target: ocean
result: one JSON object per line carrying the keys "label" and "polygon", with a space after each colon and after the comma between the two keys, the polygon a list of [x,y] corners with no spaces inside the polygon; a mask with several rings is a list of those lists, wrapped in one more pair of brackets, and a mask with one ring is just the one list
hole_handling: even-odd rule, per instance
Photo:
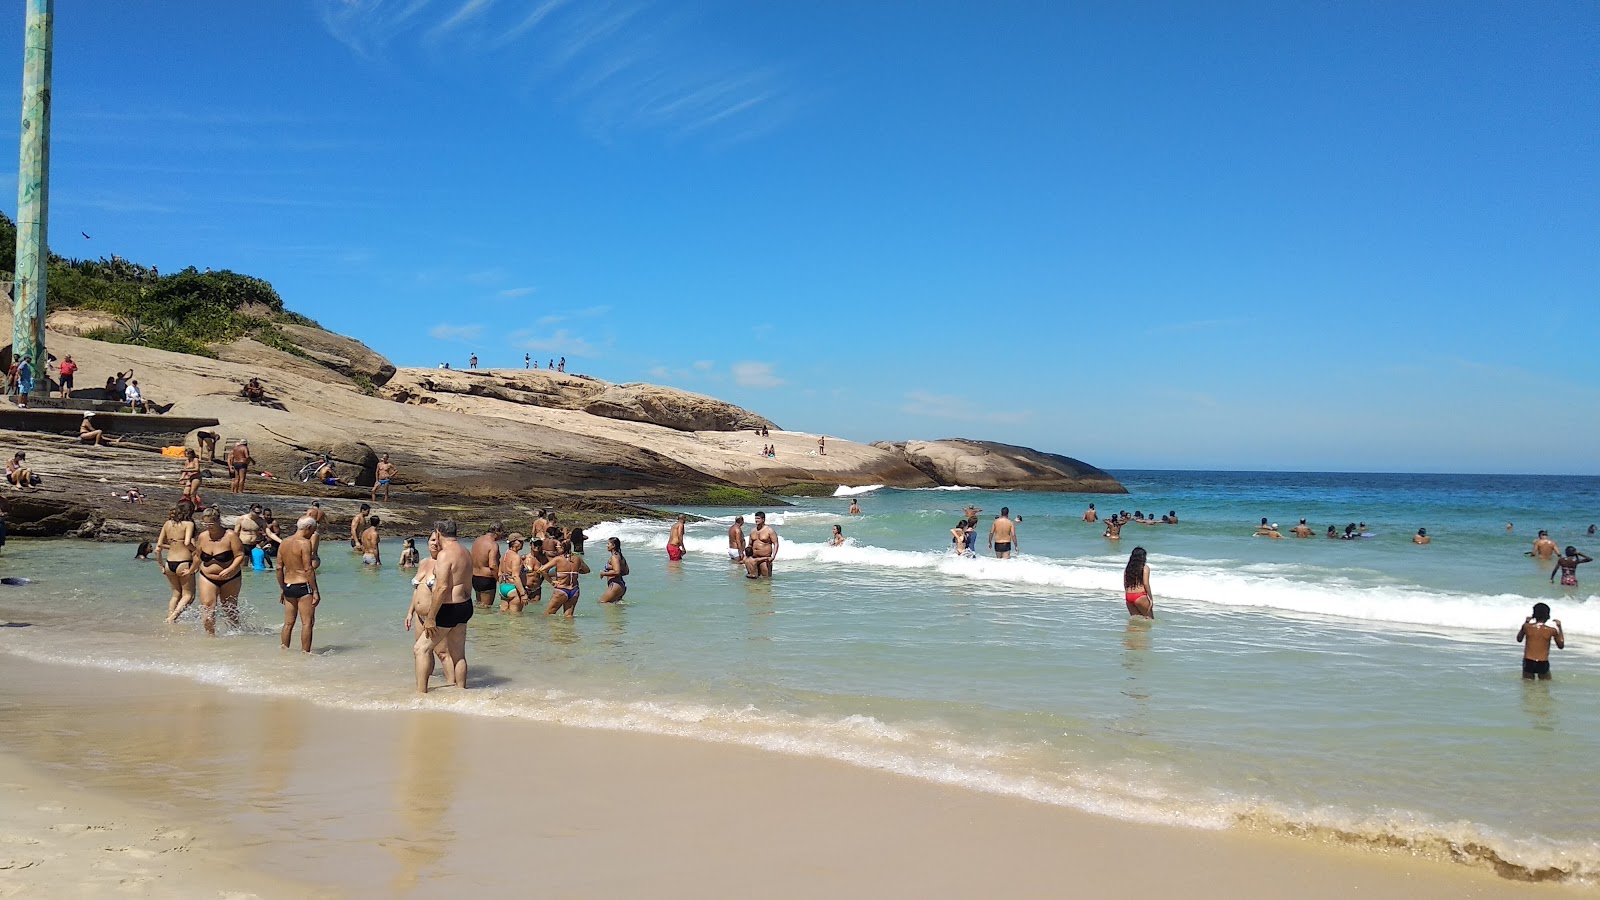
{"label": "ocean", "polygon": [[[271,573],[246,572],[244,627],[209,640],[193,611],[172,627],[162,623],[169,590],[153,564],[133,562],[131,546],[13,540],[0,554],[0,575],[32,578],[32,584],[0,588],[0,617],[34,626],[0,629],[0,653],[114,670],[165,672],[247,693],[300,697],[327,706],[372,709],[442,708],[466,715],[522,717],[583,727],[647,731],[809,755],[1131,820],[1196,828],[1265,830],[1482,864],[1521,879],[1588,881],[1600,874],[1600,781],[1589,774],[1600,739],[1600,567],[1581,567],[1578,589],[1549,583],[1550,565],[1524,556],[1541,527],[1561,546],[1598,549],[1585,529],[1600,517],[1600,478],[1468,475],[1168,472],[1119,472],[1129,496],[858,488],[766,512],[783,540],[774,580],[751,582],[724,555],[733,509],[698,509],[682,564],[665,560],[666,523],[631,519],[590,529],[587,559],[599,571],[606,537],[620,537],[632,568],[626,604],[599,608],[600,579],[587,578],[575,621],[480,611],[468,628],[474,690],[413,695],[409,634],[400,627],[410,598],[409,574],[395,568],[400,539],[385,541],[386,568],[365,571],[340,542],[325,542],[316,654],[278,651],[280,614]],[[952,557],[948,532],[967,504],[1021,516],[1018,559]],[[1515,632],[1536,601],[1549,602],[1569,635],[1548,682],[1524,682]],[[1157,620],[1130,622],[1122,602],[1121,571],[1134,545],[1148,549]],[[1117,543],[1080,519],[1090,501],[1103,511],[1178,512],[1177,526],[1127,525]],[[1304,516],[1318,536],[1277,540],[1251,537],[1262,516],[1286,530]],[[1321,534],[1364,521],[1372,537],[1344,542]],[[843,527],[846,545],[827,546],[834,524]],[[1419,526],[1434,538],[1428,547],[1410,543]]]}

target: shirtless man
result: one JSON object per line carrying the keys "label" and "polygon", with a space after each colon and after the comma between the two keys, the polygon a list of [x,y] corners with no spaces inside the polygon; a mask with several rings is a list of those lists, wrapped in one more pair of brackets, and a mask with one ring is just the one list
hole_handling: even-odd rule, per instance
{"label": "shirtless man", "polygon": [[994,551],[996,558],[1003,559],[1009,558],[1017,541],[1017,537],[1014,523],[1009,519],[1009,507],[1002,507],[1000,514],[993,522],[988,540],[989,547]]}
{"label": "shirtless man", "polygon": [[1544,561],[1548,561],[1554,558],[1558,553],[1559,549],[1554,541],[1549,538],[1546,530],[1540,530],[1532,550],[1527,554]]}
{"label": "shirtless man", "polygon": [[748,552],[745,559],[746,577],[754,580],[764,575],[770,578],[773,573],[773,561],[777,554],[780,541],[774,530],[766,524],[765,512],[759,511],[755,514],[754,527]]}
{"label": "shirtless man", "polygon": [[559,553],[543,567],[543,572],[552,585],[552,597],[546,609],[546,615],[562,612],[569,618],[573,618],[580,591],[579,575],[592,572],[585,559],[573,555],[571,542],[563,542]]}
{"label": "shirtless man", "polygon": [[818,455],[826,455],[825,444],[825,436],[820,436],[818,442]]}
{"label": "shirtless man", "polygon": [[247,555],[253,551],[261,539],[260,534],[263,527],[260,517],[263,508],[258,504],[252,504],[247,513],[238,517],[235,524],[234,529]]}
{"label": "shirtless man", "polygon": [[974,506],[969,505],[964,508],[964,517],[969,520],[976,520],[978,514],[982,512],[982,509]]}
{"label": "shirtless man", "polygon": [[361,536],[366,530],[371,509],[368,503],[361,503],[358,512],[353,518],[350,525],[349,540],[351,548],[355,549],[359,545]]}
{"label": "shirtless man", "polygon": [[1103,535],[1106,539],[1115,540],[1120,540],[1120,530],[1122,522],[1120,518],[1114,517],[1106,521],[1106,526]]}
{"label": "shirtless man", "polygon": [[359,543],[362,556],[363,565],[376,567],[381,566],[380,536],[379,528],[382,520],[377,516],[371,516],[359,539]]}
{"label": "shirtless man", "polygon": [[230,451],[227,460],[229,467],[231,479],[230,489],[232,493],[241,494],[245,491],[246,476],[254,461],[250,453],[248,441],[241,438]]}
{"label": "shirtless man", "polygon": [[857,501],[852,499],[849,507],[847,511],[849,515],[862,515],[862,511]]}
{"label": "shirtless man", "polygon": [[284,623],[281,633],[282,649],[289,649],[293,630],[297,617],[301,625],[301,650],[309,654],[312,647],[316,606],[321,602],[316,580],[316,567],[313,561],[312,540],[317,528],[317,522],[308,516],[298,520],[295,534],[283,541],[280,551],[280,564],[277,570],[280,589],[280,600],[284,606]]}
{"label": "shirtless man", "polygon": [[670,561],[676,562],[682,560],[685,554],[684,532],[687,519],[685,514],[679,514],[670,531],[666,549]]}
{"label": "shirtless man", "polygon": [[1297,538],[1309,538],[1313,536],[1313,530],[1309,527],[1305,518],[1302,518],[1297,525],[1289,531]]}
{"label": "shirtless man", "polygon": [[486,532],[475,540],[471,547],[471,586],[479,608],[492,607],[497,589],[500,558],[499,540],[504,531],[503,524],[496,522],[490,526]]}
{"label": "shirtless man", "polygon": [[1532,614],[1521,626],[1516,636],[1517,643],[1525,643],[1523,662],[1523,679],[1547,680],[1551,678],[1549,662],[1550,645],[1553,640],[1557,649],[1564,649],[1564,632],[1560,621],[1551,619],[1549,606],[1541,601],[1533,606]]}
{"label": "shirtless man", "polygon": [[1262,518],[1260,525],[1257,528],[1253,536],[1262,537],[1267,537],[1273,539],[1282,539],[1282,534],[1277,530],[1276,526],[1269,523],[1268,519]]}
{"label": "shirtless man", "polygon": [[320,505],[320,501],[313,501],[303,516],[311,518],[316,522],[317,526],[311,537],[312,560],[315,566],[320,566],[320,549],[321,529],[326,519],[326,515]]}
{"label": "shirtless man", "polygon": [[746,544],[743,529],[745,521],[743,515],[735,517],[734,524],[728,529],[728,556],[731,561],[742,563],[744,559],[744,549]]}
{"label": "shirtless man", "polygon": [[425,608],[418,611],[422,635],[415,647],[417,691],[425,694],[433,668],[435,650],[443,648],[446,681],[462,689],[467,688],[466,624],[472,618],[471,577],[473,562],[470,554],[458,542],[456,522],[450,518],[435,522],[433,537],[441,545],[428,577],[433,581]]}
{"label": "shirtless man", "polygon": [[1098,521],[1099,517],[1094,503],[1090,503],[1088,508],[1084,513],[1082,518],[1085,523],[1094,523]]}
{"label": "shirtless man", "polygon": [[375,474],[375,480],[370,498],[373,502],[377,502],[377,495],[381,488],[384,502],[389,502],[391,483],[397,471],[395,466],[390,461],[389,453],[385,453],[380,456],[380,460],[376,467]]}

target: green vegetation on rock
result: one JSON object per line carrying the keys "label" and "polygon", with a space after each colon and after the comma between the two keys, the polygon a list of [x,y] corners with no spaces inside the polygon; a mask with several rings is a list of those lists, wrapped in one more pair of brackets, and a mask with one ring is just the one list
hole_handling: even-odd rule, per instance
{"label": "green vegetation on rock", "polygon": [[[214,356],[207,346],[253,336],[278,349],[304,356],[303,352],[274,327],[277,322],[316,326],[309,318],[284,309],[282,300],[268,281],[228,271],[200,271],[192,267],[171,275],[160,275],[156,270],[122,259],[77,260],[50,253],[47,278],[47,305],[49,309],[84,309],[110,313],[116,317],[116,325],[93,330],[84,336],[115,343],[134,344],[183,353]],[[0,212],[0,271],[14,272],[16,227],[12,219]]]}

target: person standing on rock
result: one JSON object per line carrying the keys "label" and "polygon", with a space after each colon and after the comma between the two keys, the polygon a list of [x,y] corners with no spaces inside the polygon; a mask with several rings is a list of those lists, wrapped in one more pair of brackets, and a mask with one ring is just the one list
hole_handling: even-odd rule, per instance
{"label": "person standing on rock", "polygon": [[74,376],[78,366],[69,353],[64,358],[59,369],[60,394],[62,399],[70,399],[74,384]]}
{"label": "person standing on rock", "polygon": [[560,358],[558,365],[558,372],[563,373],[565,372],[565,358],[564,356]]}
{"label": "person standing on rock", "polygon": [[254,461],[250,453],[248,439],[240,439],[229,452],[228,461],[231,480],[230,491],[235,494],[242,494],[245,490],[245,482],[248,472]]}
{"label": "person standing on rock", "polygon": [[281,645],[284,650],[289,649],[295,623],[298,618],[301,628],[301,648],[304,653],[310,654],[313,640],[316,609],[320,602],[313,548],[313,538],[319,525],[311,516],[305,516],[297,521],[295,534],[283,541],[280,552],[280,564],[277,569],[280,588],[280,600],[284,607],[284,622],[281,632]]}
{"label": "person standing on rock", "polygon": [[1003,507],[999,515],[992,524],[988,542],[989,547],[994,551],[996,558],[1003,559],[1009,558],[1017,543],[1017,537],[1014,523],[1010,520],[1008,507]]}
{"label": "person standing on rock", "polygon": [[370,499],[375,503],[380,488],[382,489],[384,503],[390,502],[390,487],[397,470],[395,466],[390,462],[390,457],[388,453],[383,453],[375,469],[375,480]]}
{"label": "person standing on rock", "polygon": [[747,578],[755,579],[765,575],[770,578],[773,571],[773,562],[777,554],[780,541],[774,530],[767,525],[764,511],[758,511],[755,515],[755,527],[745,562]]}
{"label": "person standing on rock", "polygon": [[472,354],[469,358],[469,369],[476,370],[478,365],[478,358],[476,354]]}
{"label": "person standing on rock", "polygon": [[488,530],[474,541],[471,548],[471,587],[480,608],[488,608],[492,606],[497,589],[500,558],[499,540],[504,532],[504,526],[497,522],[489,526]]}
{"label": "person standing on rock", "polygon": [[819,436],[818,445],[818,456],[826,455],[825,444],[825,436]]}
{"label": "person standing on rock", "polygon": [[525,354],[525,369],[531,369],[531,354]]}
{"label": "person standing on rock", "polygon": [[185,459],[180,474],[180,484],[182,488],[182,498],[192,502],[197,501],[201,476],[201,462],[193,449],[185,448],[184,453]]}
{"label": "person standing on rock", "polygon": [[681,561],[685,554],[684,532],[687,520],[685,515],[679,514],[669,533],[666,549],[669,560],[673,562]]}
{"label": "person standing on rock", "polygon": [[730,560],[739,563],[743,562],[746,543],[743,530],[745,521],[743,516],[737,516],[728,532],[728,555]]}
{"label": "person standing on rock", "polygon": [[356,515],[352,518],[349,535],[350,546],[353,550],[360,545],[361,536],[366,530],[371,510],[370,505],[362,502]]}

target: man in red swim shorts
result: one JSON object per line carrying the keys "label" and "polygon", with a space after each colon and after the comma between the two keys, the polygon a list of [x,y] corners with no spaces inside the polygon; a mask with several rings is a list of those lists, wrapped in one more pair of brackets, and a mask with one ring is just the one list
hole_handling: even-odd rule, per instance
{"label": "man in red swim shorts", "polygon": [[669,560],[674,562],[682,560],[685,554],[684,533],[687,519],[686,515],[680,514],[677,518],[670,531],[666,549]]}

